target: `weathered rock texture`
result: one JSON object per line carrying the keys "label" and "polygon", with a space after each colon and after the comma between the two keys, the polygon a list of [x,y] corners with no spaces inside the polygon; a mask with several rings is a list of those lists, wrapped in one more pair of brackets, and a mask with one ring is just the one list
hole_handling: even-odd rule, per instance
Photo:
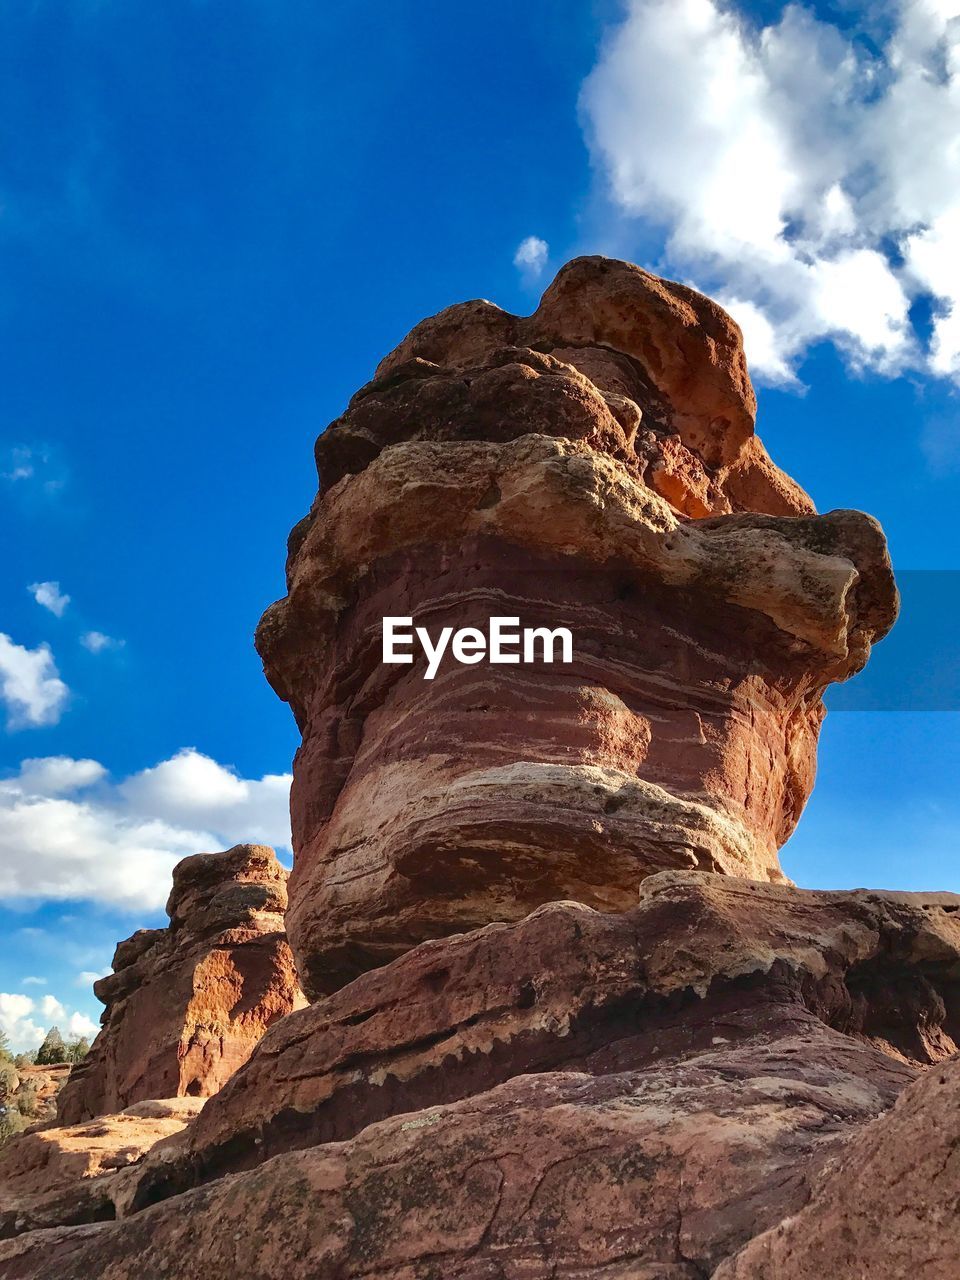
{"label": "weathered rock texture", "polygon": [[246,1059],[266,1029],[277,1019],[305,1003],[283,930],[287,875],[271,848],[240,844],[227,852],[187,857],[175,867],[167,910],[171,924],[165,929],[140,931],[117,946],[111,974],[95,983],[94,992],[106,1005],[102,1028],[85,1060],[75,1068],[57,1100],[60,1122],[69,1125],[102,1114],[118,1112],[141,1100],[189,1095],[204,1097],[216,1092]]}
{"label": "weathered rock texture", "polygon": [[716,1280],[821,1280],[825,1277],[881,1277],[885,1280],[952,1280],[960,1270],[960,1057],[930,1071],[903,1094],[892,1111],[866,1128],[848,1147],[816,1187],[812,1200],[800,1213],[762,1235],[716,1272]]}
{"label": "weathered rock texture", "polygon": [[[750,1058],[743,1048],[807,1034],[819,1051],[800,1055],[797,1070],[823,1070],[839,1054],[847,1068],[859,1058],[865,1080],[876,1070],[901,1084],[908,1078],[888,1062],[929,1063],[956,1051],[960,1028],[960,924],[954,915],[960,899],[951,895],[823,893],[745,882],[702,873],[664,873],[643,881],[641,905],[622,915],[604,915],[575,903],[550,903],[522,921],[422,945],[387,968],[368,973],[337,993],[281,1021],[260,1043],[247,1066],[204,1109],[177,1167],[179,1188],[294,1148],[348,1138],[373,1121],[470,1095],[519,1074],[560,1070],[675,1072],[678,1059],[694,1056],[701,1064]],[[170,1180],[175,1166],[165,1163],[157,1177]],[[141,1201],[151,1194],[146,1176]]]}
{"label": "weathered rock texture", "polygon": [[48,1126],[20,1135],[0,1148],[0,1239],[46,1227],[114,1218],[118,1186],[117,1171],[127,1170],[160,1140],[179,1133],[194,1119],[202,1104],[202,1099],[180,1098],[140,1103],[117,1115],[105,1116],[69,1127]]}
{"label": "weathered rock texture", "polygon": [[[954,1051],[960,1030],[960,897],[946,894],[815,893],[697,873],[665,873],[645,880],[641,905],[624,915],[601,915],[579,904],[556,903],[519,922],[427,944],[272,1028],[244,1067],[181,1137],[166,1140],[126,1175],[121,1222],[25,1236],[0,1247],[0,1276],[28,1276],[41,1258],[63,1280],[97,1274],[108,1280],[184,1275],[184,1259],[211,1280],[251,1276],[280,1279],[517,1280],[545,1277],[695,1280],[709,1275],[753,1238],[802,1210],[830,1162],[861,1150],[858,1133],[928,1066]],[[828,1269],[839,1280],[886,1272]]]}
{"label": "weathered rock texture", "polygon": [[[164,1137],[125,1169],[88,1180],[95,1191],[20,1213],[0,1251],[0,1278],[276,1280],[841,1280],[948,1277],[956,1204],[957,1052],[960,1041],[960,896],[799,891],[784,881],[776,856],[811,788],[824,687],[857,671],[895,616],[896,596],[880,528],[855,511],[816,516],[807,497],[772,465],[753,433],[754,404],[736,327],[712,302],[625,264],[586,258],[565,268],[527,320],[472,302],[419,325],[317,443],[321,494],[291,538],[287,596],[264,615],[258,641],[271,682],[292,705],[303,734],[292,796],[296,858],[287,927],[315,1003],[278,1019],[228,1081],[206,1047],[212,1010],[241,1007],[215,993],[251,941],[236,946],[202,864],[174,896],[172,929],[121,946],[104,1033],[87,1072],[96,1104],[156,1071],[179,1093],[192,1087],[181,1073],[202,1028],[193,1079],[223,1083],[191,1127]],[[380,663],[382,616],[411,616],[431,629],[480,625],[492,614],[574,631],[576,660],[568,666],[442,666],[437,678]],[[172,1007],[177,1033],[153,1051],[151,1016]],[[216,940],[215,983],[195,984]]]}
{"label": "weathered rock texture", "polygon": [[[790,834],[812,786],[824,687],[857,671],[895,616],[896,596],[882,533],[869,517],[845,510],[817,517],[807,496],[772,464],[753,432],[755,406],[737,327],[714,302],[622,262],[586,257],[564,267],[532,317],[518,319],[483,301],[456,306],[417,326],[316,443],[321,493],[291,536],[287,596],[266,612],[257,635],[268,678],[293,709],[304,738],[295,764],[292,803],[295,857],[287,929],[308,992],[325,993],[424,939],[522,916],[543,902],[569,897],[604,910],[627,910],[644,875],[667,868],[693,868],[779,881],[778,847]],[[572,665],[464,666],[448,656],[434,681],[423,681],[423,667],[381,664],[381,619],[409,615],[436,635],[442,626],[485,626],[490,615],[517,616],[523,626],[568,626],[575,639]]]}
{"label": "weathered rock texture", "polygon": [[68,1064],[52,1064],[43,1066],[27,1065],[15,1068],[10,1064],[0,1064],[5,1076],[4,1087],[0,1092],[0,1105],[20,1111],[28,1125],[50,1122],[56,1118],[58,1096],[70,1075],[72,1067]]}

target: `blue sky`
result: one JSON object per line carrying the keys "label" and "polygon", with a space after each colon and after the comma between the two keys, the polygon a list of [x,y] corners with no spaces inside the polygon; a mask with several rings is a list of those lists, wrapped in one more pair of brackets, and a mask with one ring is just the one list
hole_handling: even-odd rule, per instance
{"label": "blue sky", "polygon": [[[263,681],[251,637],[261,610],[281,593],[285,536],[315,493],[311,442],[385,353],[422,316],[474,295],[526,313],[558,266],[578,252],[616,253],[714,292],[741,318],[760,385],[759,431],[775,459],[809,489],[820,508],[861,507],[882,519],[898,571],[938,571],[905,580],[906,616],[871,684],[832,695],[816,793],[782,860],[801,884],[956,888],[960,703],[950,681],[931,681],[931,660],[950,666],[957,621],[960,339],[949,320],[960,290],[953,231],[960,230],[960,34],[951,0],[789,8],[766,2],[719,13],[709,0],[460,4],[396,0],[358,4],[40,0],[0,11],[0,532],[5,550],[0,597],[9,726],[0,736],[1,1021],[21,1044],[54,1019],[80,1030],[99,1015],[89,976],[107,969],[117,939],[161,920],[169,867],[178,855],[247,838],[282,840],[286,774],[297,739],[290,715]],[[545,244],[528,267],[513,260],[528,236]]]}

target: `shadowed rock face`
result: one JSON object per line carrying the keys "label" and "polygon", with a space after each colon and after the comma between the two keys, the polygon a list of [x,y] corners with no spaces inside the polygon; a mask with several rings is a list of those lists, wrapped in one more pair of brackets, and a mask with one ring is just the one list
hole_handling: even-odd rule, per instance
{"label": "shadowed rock face", "polygon": [[902,1094],[894,1108],[863,1129],[814,1186],[813,1195],[804,1209],[751,1241],[742,1252],[716,1269],[713,1280],[820,1280],[824,1277],[883,1277],[890,1280],[948,1280],[958,1274],[960,1255],[960,1158],[957,1151],[960,1132],[960,1057],[929,1071]]}
{"label": "shadowed rock face", "polygon": [[185,1096],[207,1097],[218,1089],[246,1059],[270,1023],[304,1004],[283,927],[287,874],[270,847],[241,844],[226,852],[188,857],[176,865],[167,910],[171,924],[163,930],[141,930],[117,946],[111,974],[95,983],[94,991],[106,1006],[100,1031],[86,1059],[73,1070],[57,1101],[59,1123],[71,1125],[95,1116],[120,1111],[141,1100]]}
{"label": "shadowed rock face", "polygon": [[[793,829],[813,782],[823,689],[859,669],[895,617],[896,597],[882,532],[868,516],[844,510],[817,517],[807,496],[771,462],[753,432],[755,405],[736,325],[709,299],[622,262],[586,257],[564,267],[532,317],[515,317],[483,301],[454,306],[416,327],[316,443],[321,492],[291,536],[287,596],[264,614],[257,640],[270,683],[293,708],[304,739],[295,764],[292,803],[295,854],[287,928],[307,992],[321,995],[426,939],[521,916],[547,901],[569,897],[603,910],[627,910],[644,875],[673,867],[780,881],[777,850]],[[567,626],[575,638],[570,665],[464,666],[447,656],[433,682],[423,681],[424,667],[381,664],[381,622],[386,615],[409,616],[430,630],[486,625],[489,616],[518,616],[522,627]]]}

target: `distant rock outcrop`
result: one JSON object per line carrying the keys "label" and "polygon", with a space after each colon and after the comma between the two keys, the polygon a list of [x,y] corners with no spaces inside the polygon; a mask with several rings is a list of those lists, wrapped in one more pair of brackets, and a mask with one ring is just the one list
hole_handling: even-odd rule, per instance
{"label": "distant rock outcrop", "polygon": [[174,868],[173,887],[166,907],[171,924],[165,929],[139,931],[117,946],[112,974],[96,982],[94,992],[106,1005],[102,1028],[86,1058],[72,1072],[58,1099],[59,1122],[70,1125],[100,1114],[118,1112],[141,1100],[189,1095],[203,1098],[217,1091],[245,1060],[270,1024],[304,1003],[283,929],[287,874],[270,847],[240,844],[226,852],[187,857]]}
{"label": "distant rock outcrop", "polygon": [[[522,916],[546,901],[570,897],[602,910],[626,910],[645,875],[675,867],[780,881],[777,850],[793,829],[813,783],[823,688],[859,669],[895,617],[896,595],[882,532],[873,520],[849,510],[817,517],[807,496],[771,462],[753,432],[755,405],[736,325],[709,299],[622,262],[586,257],[565,267],[526,320],[479,301],[451,308],[416,327],[316,443],[321,493],[291,536],[287,596],[266,612],[257,636],[267,676],[293,709],[304,738],[295,763],[292,804],[295,857],[287,929],[306,989],[315,998],[426,939]],[[462,665],[449,656],[433,681],[423,681],[423,662],[399,667],[381,663],[381,619],[407,615],[436,635],[442,626],[486,628],[490,616],[519,617],[523,627],[569,627],[575,638],[570,665]]]}
{"label": "distant rock outcrop", "polygon": [[44,1126],[31,1130],[0,1148],[0,1239],[67,1223],[98,1221],[114,1217],[120,1188],[119,1173],[130,1170],[158,1142],[182,1131],[198,1115],[203,1099],[179,1098],[138,1103],[118,1115],[102,1116],[71,1126]]}

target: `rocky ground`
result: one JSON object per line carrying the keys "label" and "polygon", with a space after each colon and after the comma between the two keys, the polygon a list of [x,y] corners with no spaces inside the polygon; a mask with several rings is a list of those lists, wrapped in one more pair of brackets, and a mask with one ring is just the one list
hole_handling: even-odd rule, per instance
{"label": "rocky ground", "polygon": [[[812,786],[824,688],[858,671],[896,616],[896,593],[880,528],[860,512],[815,513],[808,497],[770,461],[753,432],[754,403],[736,326],[708,299],[619,262],[583,258],[565,268],[528,319],[473,301],[417,325],[318,442],[319,497],[291,536],[287,596],[266,612],[257,637],[269,679],[294,710],[303,735],[292,788],[295,866],[289,885],[271,852],[252,845],[184,861],[175,873],[169,928],[125,941],[98,991],[108,1008],[91,1056],[62,1092],[58,1121],[11,1141],[0,1154],[0,1278],[164,1280],[707,1280],[951,1280],[960,1273],[960,897],[946,893],[816,892],[792,887],[777,859]],[[421,667],[380,664],[382,614],[413,615],[433,628],[516,614],[527,625],[569,625],[578,639],[573,663],[555,668],[444,664],[429,683]]]}

